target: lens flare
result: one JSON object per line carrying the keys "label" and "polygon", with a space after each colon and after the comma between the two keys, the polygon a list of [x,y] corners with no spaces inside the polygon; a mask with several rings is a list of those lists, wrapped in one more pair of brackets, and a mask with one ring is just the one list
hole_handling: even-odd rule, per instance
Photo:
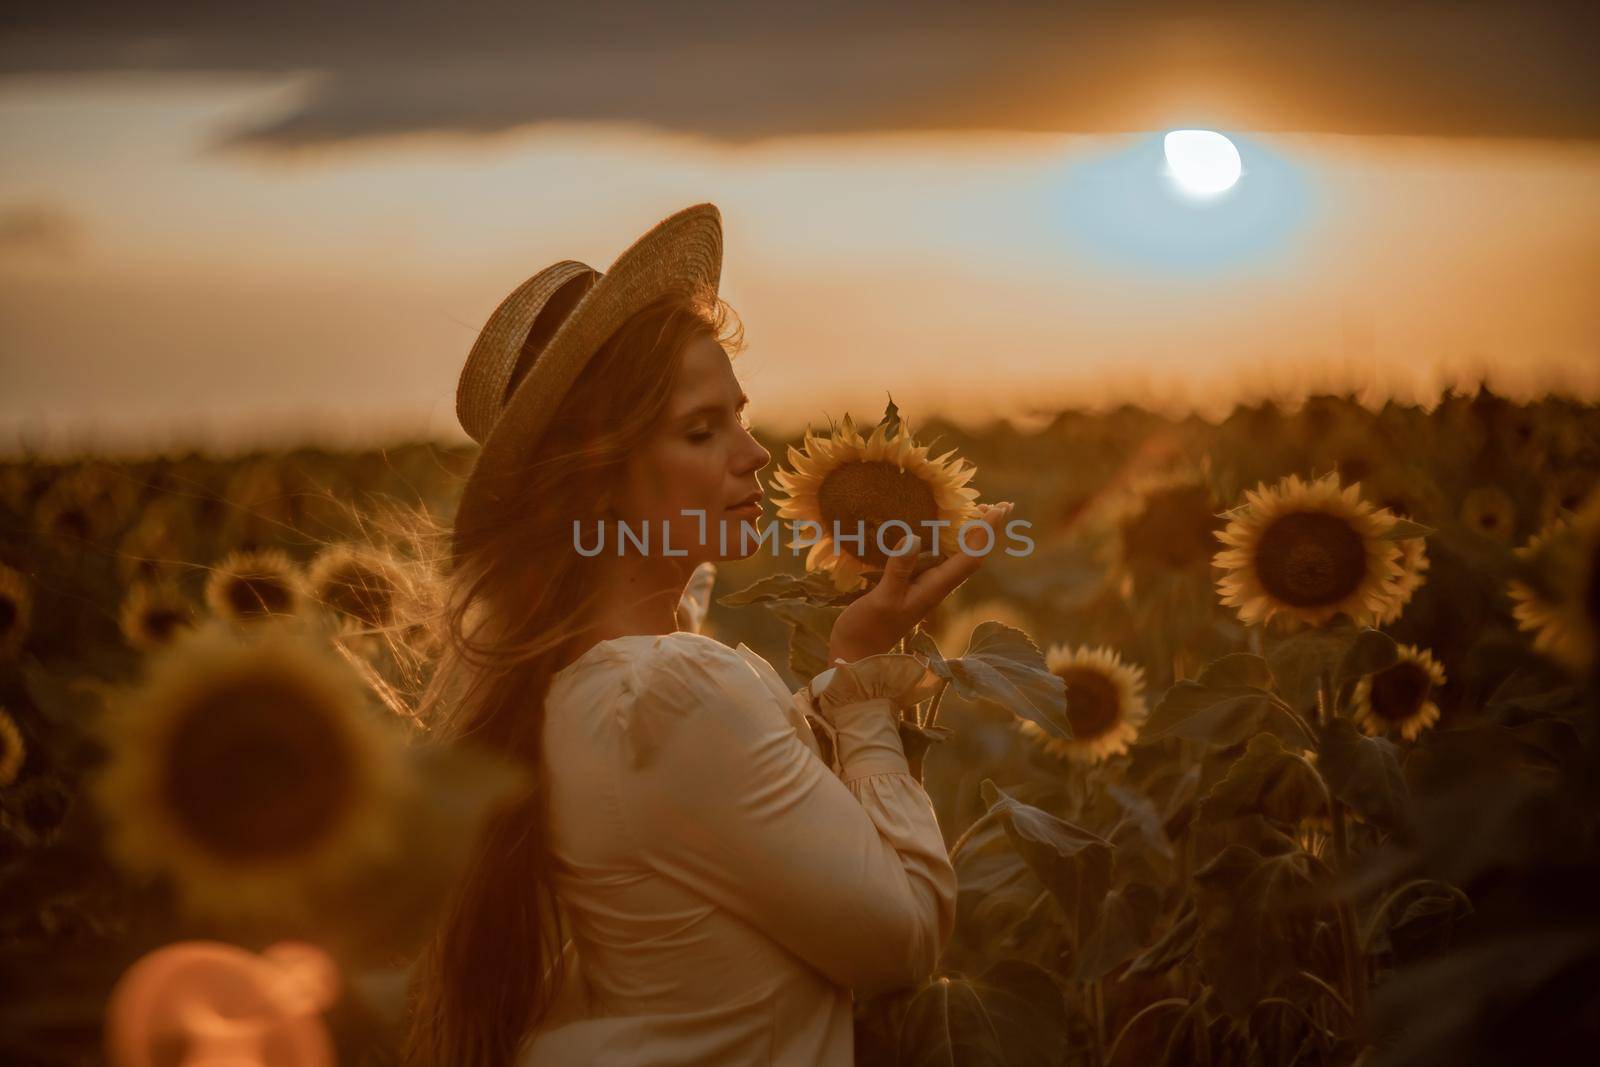
{"label": "lens flare", "polygon": [[1164,136],[1163,147],[1169,173],[1179,188],[1192,195],[1206,197],[1224,192],[1237,182],[1242,172],[1242,162],[1238,150],[1228,138],[1216,132],[1204,130],[1173,130]]}

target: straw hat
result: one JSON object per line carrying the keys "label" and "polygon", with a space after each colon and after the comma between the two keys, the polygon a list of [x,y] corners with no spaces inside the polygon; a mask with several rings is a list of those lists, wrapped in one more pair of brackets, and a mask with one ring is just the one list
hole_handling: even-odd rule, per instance
{"label": "straw hat", "polygon": [[560,403],[592,355],[633,314],[657,298],[708,289],[714,295],[719,284],[722,253],[721,214],[713,204],[701,202],[663,219],[626,249],[603,275],[578,261],[563,260],[539,271],[506,297],[489,318],[467,358],[458,383],[456,410],[461,426],[482,447],[464,487],[456,513],[452,547],[453,561],[459,561],[463,532],[482,522],[526,469]]}

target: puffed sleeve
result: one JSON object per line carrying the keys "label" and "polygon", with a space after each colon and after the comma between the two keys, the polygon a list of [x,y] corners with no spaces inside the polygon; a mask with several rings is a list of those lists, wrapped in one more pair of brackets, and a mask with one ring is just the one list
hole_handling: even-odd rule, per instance
{"label": "puffed sleeve", "polygon": [[916,983],[932,971],[955,925],[956,881],[931,802],[906,765],[888,697],[830,709],[840,735],[842,774],[837,777],[800,741],[755,671],[731,649],[710,638],[678,631],[656,638],[645,656],[631,664],[620,709],[619,809],[632,844],[646,862],[755,926],[833,981],[866,997]]}

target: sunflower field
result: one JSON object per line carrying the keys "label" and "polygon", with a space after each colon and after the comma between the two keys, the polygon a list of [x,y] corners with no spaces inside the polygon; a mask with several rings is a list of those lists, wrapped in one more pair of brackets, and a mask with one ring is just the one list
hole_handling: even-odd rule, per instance
{"label": "sunflower field", "polygon": [[[1015,501],[1029,551],[992,558],[903,641],[940,683],[900,725],[907,753],[935,805],[959,879],[958,925],[937,971],[918,987],[857,1003],[857,1062],[889,1065],[1464,1064],[1568,1062],[1600,1043],[1600,727],[1595,685],[1600,636],[1600,408],[1556,397],[1518,404],[1482,388],[1419,407],[1332,395],[1238,407],[1220,422],[1142,410],[1064,411],[1029,432],[1002,421],[981,432],[888,410],[770,445],[779,519],[960,524],[982,499]],[[439,653],[437,563],[407,535],[412,516],[449,520],[471,450],[421,443],[369,452],[12,460],[0,467],[0,975],[0,1062],[26,1064],[215,1062],[378,1065],[398,1062],[408,961],[425,939],[486,814],[526,777],[481,751],[426,744],[431,726],[411,710]],[[885,565],[870,536],[862,549],[820,542],[807,554],[762,554],[695,575],[679,618],[729,645],[745,640],[800,686],[825,665],[829,627]]]}

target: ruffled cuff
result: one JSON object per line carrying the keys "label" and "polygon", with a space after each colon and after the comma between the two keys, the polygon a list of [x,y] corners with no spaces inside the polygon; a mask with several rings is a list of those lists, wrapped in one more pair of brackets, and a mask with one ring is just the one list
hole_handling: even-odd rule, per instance
{"label": "ruffled cuff", "polygon": [[923,661],[910,654],[891,653],[870,656],[851,662],[840,659],[814,679],[811,686],[816,707],[824,716],[842,706],[880,698],[887,699],[898,708],[910,708],[933,694],[940,686],[940,679],[928,669]]}
{"label": "ruffled cuff", "polygon": [[826,736],[835,770],[846,783],[873,774],[890,772],[911,773],[901,731],[901,714],[936,691],[941,681],[916,657],[903,654],[884,654],[850,662],[839,660],[812,683],[821,687],[821,692],[812,694],[812,726],[820,741]]}

